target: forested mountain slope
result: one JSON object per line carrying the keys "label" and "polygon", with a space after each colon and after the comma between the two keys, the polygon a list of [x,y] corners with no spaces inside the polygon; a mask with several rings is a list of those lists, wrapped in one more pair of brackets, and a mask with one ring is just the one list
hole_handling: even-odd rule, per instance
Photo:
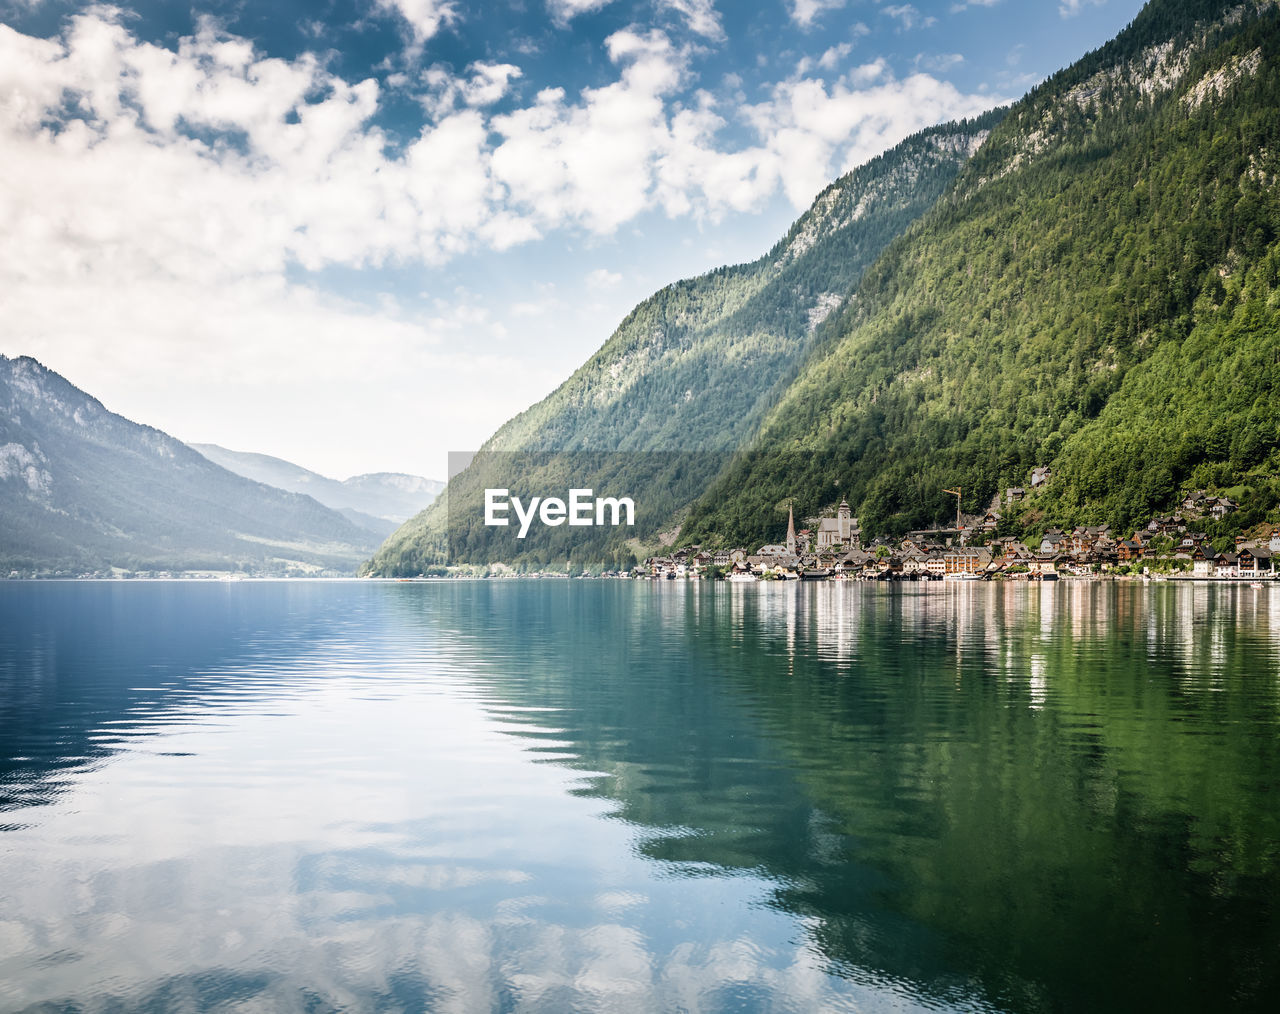
{"label": "forested mountain slope", "polygon": [[752,446],[693,509],[681,541],[752,544],[777,539],[784,500],[795,497],[797,516],[820,512],[845,495],[869,532],[898,532],[954,517],[955,502],[943,489],[962,485],[965,510],[979,510],[1004,487],[1025,486],[1032,467],[1050,464],[1054,476],[1045,492],[1017,509],[1025,523],[1108,521],[1121,529],[1174,506],[1179,491],[1200,486],[1234,489],[1242,502],[1240,525],[1275,517],[1280,474],[1280,246],[1280,17],[1274,4],[1155,1],[1116,40],[1045,82],[1013,107],[935,208],[889,247],[770,415]]}
{"label": "forested mountain slope", "polygon": [[[680,510],[712,480],[727,456],[753,434],[832,314],[885,246],[937,200],[1003,113],[997,110],[975,119],[924,130],[831,184],[770,252],[754,262],[720,269],[666,287],[636,307],[601,348],[555,392],[503,426],[483,447],[486,452],[571,451],[642,452],[709,452],[701,468],[715,470],[695,478],[686,494],[664,488],[670,508]],[[455,476],[442,500],[409,522],[382,547],[369,569],[378,574],[415,574],[440,559],[448,498],[479,502],[474,473]],[[628,481],[638,498],[659,479],[654,462],[632,461]]]}
{"label": "forested mountain slope", "polygon": [[134,423],[105,409],[102,404],[31,358],[0,359],[0,573],[34,574],[104,572],[111,568],[133,571],[230,570],[259,574],[352,573],[377,538],[309,497],[286,492],[234,475],[162,431]]}
{"label": "forested mountain slope", "polygon": [[1002,115],[997,110],[976,120],[951,123],[922,131],[831,184],[767,255],[751,263],[723,268],[668,286],[633,309],[606,344],[550,396],[506,424],[485,445],[485,450],[709,451],[735,447],[769,401],[769,389],[808,346],[810,337],[889,242],[935,202]]}

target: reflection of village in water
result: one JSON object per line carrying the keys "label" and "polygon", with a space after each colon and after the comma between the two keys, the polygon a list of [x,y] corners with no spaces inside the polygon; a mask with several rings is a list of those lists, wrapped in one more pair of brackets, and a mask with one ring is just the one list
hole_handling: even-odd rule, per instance
{"label": "reflection of village in water", "polygon": [[[1187,580],[1274,580],[1273,558],[1280,553],[1280,526],[1271,527],[1262,538],[1236,537],[1232,547],[1218,551],[1205,533],[1195,530],[1196,522],[1223,518],[1238,508],[1232,499],[1197,492],[1186,497],[1172,516],[1154,518],[1126,538],[1106,525],[1048,529],[1037,543],[1002,534],[999,497],[982,515],[957,515],[954,527],[912,531],[899,540],[879,535],[864,544],[862,530],[847,501],[841,500],[833,517],[815,518],[797,532],[793,508],[789,508],[786,536],[782,543],[764,545],[753,552],[745,547],[709,550],[694,545],[648,559],[632,573],[655,578],[724,577],[731,581],[784,580],[971,580],[994,579],[1052,581],[1064,577],[1113,577],[1130,575]],[[1008,504],[1020,502],[1026,495],[1022,488],[1010,488],[1003,497]]]}
{"label": "reflection of village in water", "polygon": [[[636,616],[658,617],[661,630],[695,631],[699,665],[725,687],[796,781],[797,805],[767,816],[749,795],[730,792],[741,763],[714,785],[717,793],[678,815],[662,810],[669,837],[655,830],[654,854],[706,864],[733,860],[779,876],[773,906],[805,915],[825,956],[854,975],[927,967],[934,937],[913,933],[896,920],[902,913],[949,939],[948,962],[962,964],[998,1010],[1048,1010],[1050,996],[1080,997],[1079,1010],[1180,1009],[1178,989],[1227,989],[1239,965],[1203,951],[1181,987],[1154,957],[1205,933],[1234,958],[1267,952],[1275,933],[1240,916],[1247,898],[1274,885],[1275,816],[1262,796],[1248,795],[1273,772],[1280,663],[1280,599],[1240,584],[1103,582],[914,584],[777,582],[732,589],[714,582],[661,581],[633,602]],[[628,781],[629,817],[649,819],[670,794],[638,777]],[[746,856],[731,849],[729,831],[715,819],[752,828]],[[767,817],[801,828],[805,846],[782,851],[781,832]],[[721,796],[735,799],[732,813],[709,804]]]}
{"label": "reflection of village in water", "polygon": [[1142,586],[1135,583],[1061,582],[1029,587],[1016,583],[954,586],[954,594],[936,595],[906,584],[894,590],[858,583],[833,582],[821,586],[765,584],[759,594],[722,596],[693,583],[672,586],[681,592],[665,602],[673,620],[693,609],[703,624],[710,613],[723,622],[738,647],[785,656],[792,665],[798,656],[809,656],[841,675],[867,665],[861,641],[887,627],[899,631],[905,642],[944,641],[958,680],[965,671],[985,681],[993,676],[1025,688],[1028,707],[1037,708],[1046,704],[1050,671],[1088,666],[1090,643],[1110,648],[1120,634],[1150,663],[1173,663],[1174,684],[1186,692],[1219,690],[1225,677],[1239,674],[1243,660],[1259,675],[1280,672],[1280,595],[1258,595],[1241,582]]}

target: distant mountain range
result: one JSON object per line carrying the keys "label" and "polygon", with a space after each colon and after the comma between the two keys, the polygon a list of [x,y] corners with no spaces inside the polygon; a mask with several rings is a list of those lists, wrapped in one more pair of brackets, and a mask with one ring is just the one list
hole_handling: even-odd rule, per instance
{"label": "distant mountain range", "polygon": [[[1007,111],[923,132],[833,184],[764,259],[671,285],[635,308],[605,345],[556,392],[498,430],[485,451],[718,451],[675,484],[653,466],[634,466],[626,477],[637,499],[667,497],[665,521],[639,535],[685,544],[756,546],[779,540],[791,505],[797,517],[819,516],[847,498],[867,535],[900,533],[953,519],[959,487],[964,512],[976,512],[1044,467],[1053,480],[1005,509],[1004,526],[1025,535],[1055,524],[1109,523],[1118,531],[1170,510],[1188,489],[1228,490],[1240,504],[1232,530],[1280,521],[1280,143],[1280,11],[1274,3],[1221,0],[1152,0],[1116,39],[1045,81]],[[479,463],[455,476],[438,502],[392,535],[365,569],[371,574],[412,575],[440,562],[486,562],[494,542],[480,527],[447,544],[445,500],[455,519],[480,515]],[[504,559],[522,565],[564,564],[566,528],[533,534]],[[604,561],[624,556],[619,536]]]}
{"label": "distant mountain range", "polygon": [[308,496],[281,490],[234,474],[161,431],[126,420],[30,357],[0,359],[0,575],[221,571],[266,575],[348,575],[378,545],[379,537]]}
{"label": "distant mountain range", "polygon": [[215,463],[239,475],[291,492],[304,494],[341,513],[354,523],[384,538],[409,518],[426,508],[444,488],[444,482],[402,473],[367,473],[340,481],[329,478],[282,459],[262,454],[230,450],[215,444],[190,443],[190,446]]}

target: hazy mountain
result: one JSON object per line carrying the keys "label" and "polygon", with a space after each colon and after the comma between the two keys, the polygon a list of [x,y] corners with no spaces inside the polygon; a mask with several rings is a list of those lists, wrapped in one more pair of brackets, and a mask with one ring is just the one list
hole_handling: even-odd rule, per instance
{"label": "hazy mountain", "polygon": [[[895,237],[935,203],[1002,115],[996,110],[977,119],[924,130],[831,184],[768,254],[751,263],[722,268],[666,287],[636,307],[597,353],[552,394],[503,426],[482,448],[487,453],[578,450],[637,453],[596,469],[597,488],[625,473],[627,488],[639,499],[661,503],[665,522],[685,508],[723,468],[729,456],[753,436],[764,417],[865,270]],[[380,574],[413,574],[443,559],[447,496],[478,509],[483,485],[476,465],[450,480],[449,491],[428,511],[410,521],[382,547],[368,569]],[[532,542],[525,552],[529,563],[565,558],[557,546]],[[532,470],[508,461],[507,482],[537,486]],[[676,468],[656,452],[695,452]],[[475,559],[486,557],[485,532],[476,530]]]}
{"label": "hazy mountain", "polygon": [[0,571],[81,573],[116,568],[134,571],[202,569],[234,569],[251,573],[350,573],[377,543],[377,538],[311,498],[260,484],[229,472],[168,435],[108,411],[102,404],[32,358],[0,358]]}
{"label": "hazy mountain", "polygon": [[1280,518],[1280,247],[1280,16],[1274,4],[1180,3],[1151,2],[1120,37],[1038,87],[1012,108],[936,207],[889,248],[858,286],[858,295],[775,407],[751,449],[694,508],[681,539],[749,543],[777,539],[786,515],[780,503],[794,495],[798,515],[818,512],[845,495],[870,531],[899,531],[952,517],[956,505],[944,488],[962,486],[965,510],[977,510],[1006,487],[1025,486],[1033,466],[1053,466],[1047,491],[1007,512],[1016,526],[1106,521],[1121,529],[1173,509],[1182,491],[1200,487],[1230,489],[1244,508],[1229,521],[1236,529]]}
{"label": "hazy mountain", "polygon": [[214,462],[237,474],[287,491],[309,495],[321,503],[341,512],[352,521],[385,537],[401,523],[427,507],[444,487],[444,483],[409,474],[384,472],[364,474],[341,481],[329,478],[282,459],[262,454],[230,450],[215,444],[193,443],[189,445]]}

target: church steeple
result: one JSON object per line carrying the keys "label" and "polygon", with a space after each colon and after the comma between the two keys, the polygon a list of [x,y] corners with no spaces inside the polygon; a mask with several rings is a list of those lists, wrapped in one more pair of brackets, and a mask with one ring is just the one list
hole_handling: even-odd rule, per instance
{"label": "church steeple", "polygon": [[795,555],[796,551],[796,535],[794,525],[793,507],[789,504],[789,517],[787,534],[786,539],[786,546],[788,554]]}

